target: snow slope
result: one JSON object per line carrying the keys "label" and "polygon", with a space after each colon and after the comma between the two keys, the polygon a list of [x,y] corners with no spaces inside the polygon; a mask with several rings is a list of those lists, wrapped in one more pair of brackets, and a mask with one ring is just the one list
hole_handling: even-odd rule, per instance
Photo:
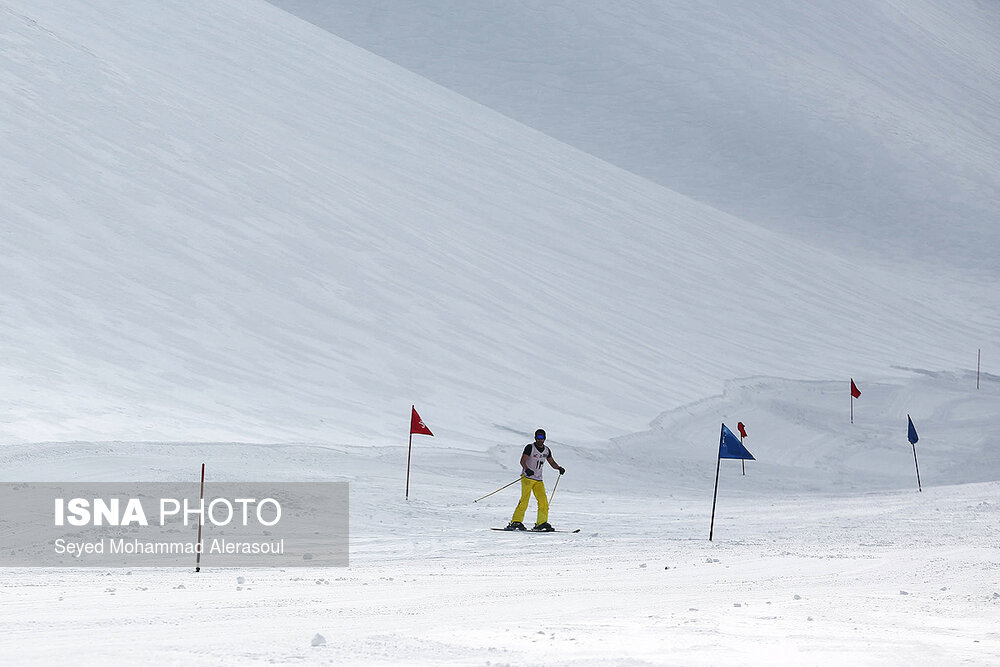
{"label": "snow slope", "polygon": [[[887,263],[893,223],[872,214],[870,228],[829,226],[871,254],[805,240],[784,218],[771,225],[732,215],[724,188],[716,201],[648,180],[448,90],[261,1],[124,3],[0,0],[0,347],[0,481],[193,481],[205,461],[209,480],[331,480],[351,483],[351,567],[337,570],[181,570],[0,569],[0,656],[14,664],[476,664],[995,663],[1000,660],[996,434],[1000,382],[991,361],[1000,323],[995,273],[975,248],[943,245],[937,198],[913,204],[915,242],[942,249],[942,262]],[[485,530],[510,520],[514,490],[471,501],[515,479],[524,435],[544,425],[566,474],[553,498],[552,522],[579,535],[508,535]],[[913,186],[935,194],[962,177],[976,183],[958,200],[976,208],[989,187],[966,162],[936,162],[920,146],[886,152],[918,175]],[[707,541],[720,422],[746,421],[757,462],[721,466],[714,542]],[[985,105],[968,110],[982,120],[945,147],[953,155],[989,152],[994,136]],[[403,497],[406,418],[413,402],[436,436],[416,438],[410,501]],[[834,183],[840,172],[821,160],[828,145],[792,122],[782,127]],[[916,492],[905,415],[916,421],[923,491]],[[708,152],[688,165],[693,182],[719,183]],[[975,29],[960,52],[988,70],[992,62]],[[970,99],[960,85],[944,96],[958,124]],[[761,91],[781,87],[785,69],[758,76]],[[864,391],[848,423],[848,377]],[[983,347],[986,372],[975,389],[976,349]],[[911,80],[938,77],[936,59]],[[843,4],[846,19],[863,23],[859,8]],[[757,25],[783,30],[767,12]],[[899,69],[879,81],[896,86]]]}
{"label": "snow slope", "polygon": [[272,0],[278,5],[338,35],[560,140],[670,188],[755,223],[871,259],[934,264],[934,272],[961,270],[998,278],[992,246],[1000,188],[1000,68],[1000,12],[995,3],[976,0],[844,0],[822,4],[781,1],[750,3],[733,0],[635,0],[627,2],[529,0],[515,3],[400,2],[392,0]]}
{"label": "snow slope", "polygon": [[977,348],[997,332],[997,286],[901,267],[888,271],[749,225],[569,148],[427,82],[263,3],[220,3],[209,15],[187,2],[141,6],[6,2],[5,43],[2,283],[14,287],[2,295],[8,440],[120,439],[381,442],[398,436],[410,402],[420,402],[425,419],[455,441],[490,441],[537,422],[573,438],[600,438],[644,427],[657,412],[718,391],[728,378],[762,374],[802,378],[839,378],[866,368],[883,373],[895,365],[969,369]]}

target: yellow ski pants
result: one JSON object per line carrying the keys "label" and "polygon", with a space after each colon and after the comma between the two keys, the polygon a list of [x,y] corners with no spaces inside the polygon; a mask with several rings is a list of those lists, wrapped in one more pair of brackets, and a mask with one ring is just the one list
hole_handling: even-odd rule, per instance
{"label": "yellow ski pants", "polygon": [[521,482],[522,492],[520,500],[513,514],[512,521],[519,522],[523,522],[532,492],[536,499],[538,507],[536,525],[547,522],[549,506],[543,481],[539,480],[535,480],[521,476]]}

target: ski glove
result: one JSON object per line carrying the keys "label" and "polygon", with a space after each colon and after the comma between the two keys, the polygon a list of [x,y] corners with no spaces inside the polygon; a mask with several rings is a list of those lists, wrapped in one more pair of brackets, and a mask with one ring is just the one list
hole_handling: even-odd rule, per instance
{"label": "ski glove", "polygon": [[560,475],[563,475],[565,472],[565,468],[561,467],[559,467],[558,470]]}
{"label": "ski glove", "polygon": [[525,468],[524,474],[525,476],[530,477],[533,475],[533,471],[526,469]]}

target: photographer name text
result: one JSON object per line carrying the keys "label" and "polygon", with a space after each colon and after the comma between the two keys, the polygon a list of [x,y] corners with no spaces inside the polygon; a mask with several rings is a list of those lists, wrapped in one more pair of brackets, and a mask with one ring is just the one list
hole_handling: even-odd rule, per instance
{"label": "photographer name text", "polygon": [[60,538],[54,541],[54,552],[59,555],[68,555],[78,558],[88,555],[169,555],[206,553],[248,555],[284,554],[284,539],[273,541],[234,541],[218,538],[211,539],[207,546],[188,541],[168,542],[141,541],[137,539],[109,538],[86,542],[75,542]]}

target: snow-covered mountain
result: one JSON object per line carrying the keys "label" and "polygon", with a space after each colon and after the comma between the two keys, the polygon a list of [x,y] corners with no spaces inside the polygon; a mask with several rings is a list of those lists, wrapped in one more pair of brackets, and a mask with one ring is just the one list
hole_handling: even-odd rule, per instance
{"label": "snow-covered mountain", "polygon": [[749,3],[736,0],[635,0],[627,2],[530,0],[514,3],[456,3],[451,0],[400,2],[393,0],[272,0],[276,4],[338,35],[541,131],[628,170],[746,220],[861,257],[934,264],[934,271],[959,270],[999,277],[993,246],[1000,192],[1000,105],[1000,24],[995,3],[964,0],[845,0],[823,3],[776,1]]}
{"label": "snow-covered mountain", "polygon": [[[129,6],[100,1],[70,4],[5,1],[2,162],[2,249],[5,439],[22,441],[98,439],[380,442],[398,438],[411,402],[419,403],[428,422],[456,442],[495,442],[539,422],[570,439],[591,440],[643,428],[660,412],[720,391],[727,379],[752,375],[831,379],[907,366],[935,369],[971,368],[977,348],[997,336],[997,289],[982,271],[978,280],[910,265],[885,266],[848,253],[829,251],[721,212],[539,133],[264,3],[220,2],[210,12],[188,1]],[[914,211],[915,231],[938,228],[930,209]],[[808,132],[794,137],[808,154],[825,154]],[[995,140],[987,124],[978,135],[983,146]],[[830,119],[828,107],[816,104],[809,113]],[[703,163],[690,161],[691,172],[709,174]]]}

